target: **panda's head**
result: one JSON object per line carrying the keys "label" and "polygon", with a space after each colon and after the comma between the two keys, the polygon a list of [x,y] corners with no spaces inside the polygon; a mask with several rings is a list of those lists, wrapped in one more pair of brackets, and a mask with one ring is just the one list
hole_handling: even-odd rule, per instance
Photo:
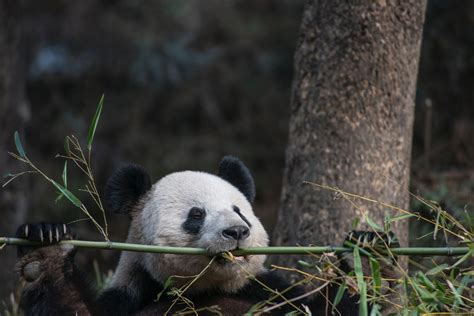
{"label": "panda's head", "polygon": [[[255,196],[255,189],[253,179],[247,167],[237,158],[227,155],[221,161],[218,174],[214,175],[203,172],[187,171],[172,173],[162,178],[152,186],[149,176],[140,167],[132,165],[118,170],[108,182],[106,189],[106,203],[109,209],[117,212],[131,214],[132,220],[128,241],[165,246],[206,248],[212,255],[240,248],[268,246],[268,236],[260,221],[255,215],[251,205]],[[235,261],[217,260],[209,267],[205,278],[194,286],[197,291],[215,288],[231,292],[239,289],[247,282],[248,274],[254,275],[262,271],[265,255],[254,255],[243,257],[238,257]],[[189,276],[196,275],[209,264],[210,258],[203,256],[189,256],[166,254],[140,254],[139,263],[158,281],[163,282],[171,275]]]}

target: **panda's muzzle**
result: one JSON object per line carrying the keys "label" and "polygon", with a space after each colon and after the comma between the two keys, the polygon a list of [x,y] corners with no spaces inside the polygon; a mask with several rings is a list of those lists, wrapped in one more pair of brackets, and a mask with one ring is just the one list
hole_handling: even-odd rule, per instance
{"label": "panda's muzzle", "polygon": [[233,239],[238,241],[247,239],[250,235],[250,231],[248,227],[244,226],[231,226],[231,227],[224,229],[221,233],[224,238],[229,239]]}
{"label": "panda's muzzle", "polygon": [[221,250],[217,252],[216,262],[222,265],[226,265],[231,263],[232,261],[247,262],[249,258],[248,256],[236,257],[232,257],[232,260],[229,260],[228,256],[224,253],[238,249],[239,249],[239,244],[250,236],[250,230],[247,226],[239,225],[235,225],[222,230],[221,235],[226,246],[221,244]]}

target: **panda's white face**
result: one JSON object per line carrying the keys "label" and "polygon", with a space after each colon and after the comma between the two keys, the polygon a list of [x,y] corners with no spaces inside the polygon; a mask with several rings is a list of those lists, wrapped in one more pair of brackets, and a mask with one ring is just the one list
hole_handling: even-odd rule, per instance
{"label": "panda's white face", "polygon": [[[186,247],[196,247],[208,249],[210,253],[218,253],[239,248],[268,246],[268,236],[260,221],[254,214],[251,205],[244,195],[231,184],[217,176],[202,172],[185,171],[171,174],[163,178],[155,184],[145,198],[143,208],[136,219],[141,227],[143,242],[156,245]],[[197,291],[215,287],[230,292],[235,291],[242,287],[247,281],[248,274],[256,274],[262,272],[265,255],[255,256],[239,257],[235,262],[216,262],[211,265],[203,282],[194,284]],[[197,274],[208,265],[210,259],[203,256],[189,256],[165,254],[145,254],[145,266],[158,281],[164,281],[171,275],[191,276]]]}

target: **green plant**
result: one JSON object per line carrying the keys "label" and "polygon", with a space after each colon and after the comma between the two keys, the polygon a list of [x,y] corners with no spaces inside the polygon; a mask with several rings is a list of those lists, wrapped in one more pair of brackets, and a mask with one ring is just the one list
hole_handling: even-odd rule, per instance
{"label": "green plant", "polygon": [[[92,170],[91,158],[92,146],[99,119],[102,111],[104,100],[103,94],[99,102],[88,131],[87,140],[87,151],[84,151],[78,138],[74,135],[66,136],[65,141],[65,153],[55,156],[65,159],[62,175],[62,185],[44,172],[35,164],[28,157],[20,139],[18,132],[14,132],[14,139],[17,153],[9,152],[10,155],[29,166],[33,170],[12,174],[10,173],[5,176],[8,180],[1,186],[4,187],[20,176],[27,174],[39,174],[48,182],[52,184],[58,191],[58,195],[56,201],[64,197],[71,203],[82,211],[86,215],[86,219],[91,221],[103,236],[105,240],[109,241],[108,232],[108,224],[104,209],[97,188]],[[86,177],[86,183],[83,188],[77,190],[81,192],[86,192],[95,204],[102,216],[102,223],[93,213],[68,186],[68,161],[71,161]]]}

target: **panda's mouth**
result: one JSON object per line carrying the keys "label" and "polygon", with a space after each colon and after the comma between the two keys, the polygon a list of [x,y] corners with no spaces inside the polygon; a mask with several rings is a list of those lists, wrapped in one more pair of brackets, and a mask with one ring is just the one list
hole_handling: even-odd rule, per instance
{"label": "panda's mouth", "polygon": [[245,264],[249,262],[249,260],[248,256],[234,256],[231,258],[227,257],[229,256],[222,255],[218,255],[215,260],[217,261],[214,261],[221,265],[240,264]]}
{"label": "panda's mouth", "polygon": [[215,257],[216,262],[221,265],[226,265],[235,263],[238,264],[244,264],[249,262],[250,256],[246,255],[240,256],[236,256],[232,255],[232,251],[240,249],[241,248],[237,247],[229,251],[218,253]]}

